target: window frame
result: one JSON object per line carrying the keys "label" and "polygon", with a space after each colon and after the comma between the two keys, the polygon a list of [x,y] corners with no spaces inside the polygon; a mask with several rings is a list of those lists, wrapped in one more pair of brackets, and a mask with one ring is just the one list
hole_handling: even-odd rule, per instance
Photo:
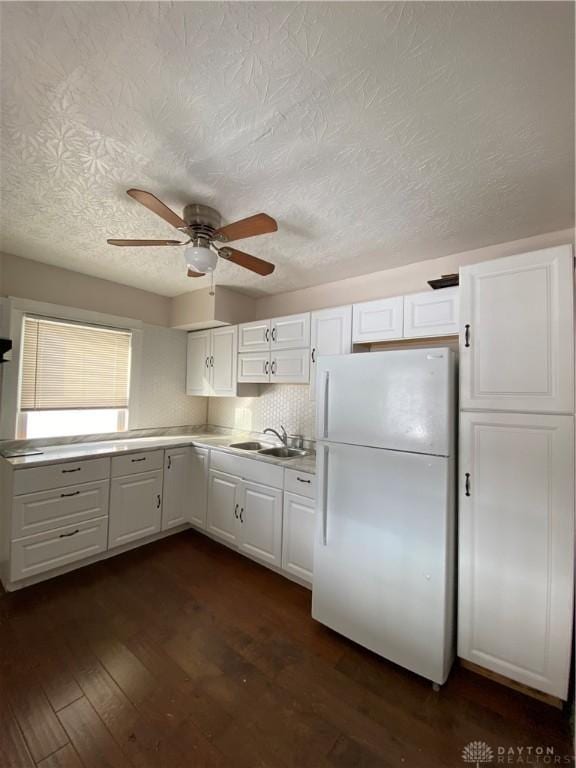
{"label": "window frame", "polygon": [[[9,440],[20,439],[16,437],[20,395],[20,374],[24,319],[27,314],[43,315],[58,320],[110,327],[114,327],[132,332],[128,410],[126,430],[135,429],[139,422],[139,384],[142,356],[142,332],[144,325],[142,321],[69,307],[10,297],[0,300],[0,336],[12,339],[12,348],[9,361],[0,366],[1,388],[0,421],[0,438]],[[41,438],[46,441],[51,438]]]}

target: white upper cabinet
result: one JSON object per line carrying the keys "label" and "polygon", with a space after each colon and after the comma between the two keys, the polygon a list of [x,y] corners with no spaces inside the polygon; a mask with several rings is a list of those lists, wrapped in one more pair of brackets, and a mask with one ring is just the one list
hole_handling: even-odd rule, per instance
{"label": "white upper cabinet", "polygon": [[238,356],[238,374],[237,379],[239,383],[247,382],[266,383],[270,382],[270,352],[268,350],[261,352],[240,353]]}
{"label": "white upper cabinet", "polygon": [[408,338],[418,338],[422,337],[456,335],[459,331],[459,291],[458,287],[443,288],[404,296],[404,320],[403,337]]}
{"label": "white upper cabinet", "polygon": [[304,349],[282,350],[275,351],[271,354],[270,373],[270,383],[278,383],[304,384],[309,382],[310,372],[310,363],[309,348]]}
{"label": "white upper cabinet", "polygon": [[574,505],[574,429],[572,416],[530,414],[462,412],[460,433],[459,564],[458,655],[476,664],[541,691],[565,699],[567,694],[572,644]]}
{"label": "white upper cabinet", "polygon": [[271,350],[292,349],[306,347],[310,347],[310,313],[304,313],[279,318],[275,318],[270,321],[271,325],[270,341],[271,345]]}
{"label": "white upper cabinet", "polygon": [[187,373],[186,394],[191,395],[232,397],[241,394],[237,387],[237,338],[238,330],[237,326],[224,326],[210,330],[188,333],[187,362]]}
{"label": "white upper cabinet", "polygon": [[461,409],[574,413],[574,384],[573,291],[574,267],[571,246],[561,246],[531,253],[498,259],[462,268],[460,274],[460,335]]}
{"label": "white upper cabinet", "polygon": [[353,343],[359,343],[376,342],[397,339],[401,339],[403,335],[403,313],[404,305],[403,296],[396,297],[366,302],[353,305]]}
{"label": "white upper cabinet", "polygon": [[225,326],[211,330],[212,343],[210,363],[211,367],[211,381],[212,395],[228,397],[237,395],[236,380],[237,352],[237,326]]}
{"label": "white upper cabinet", "polygon": [[334,355],[349,354],[352,350],[352,305],[311,312],[311,318],[310,381],[311,385],[310,390],[311,399],[315,399],[316,381],[315,383],[316,365],[319,355]]}
{"label": "white upper cabinet", "polygon": [[239,328],[238,348],[240,353],[246,353],[268,351],[270,347],[270,320],[263,320],[254,322],[241,324]]}
{"label": "white upper cabinet", "polygon": [[187,337],[187,364],[186,393],[189,395],[195,395],[202,396],[210,394],[210,355],[211,331],[197,331],[199,332],[189,333]]}

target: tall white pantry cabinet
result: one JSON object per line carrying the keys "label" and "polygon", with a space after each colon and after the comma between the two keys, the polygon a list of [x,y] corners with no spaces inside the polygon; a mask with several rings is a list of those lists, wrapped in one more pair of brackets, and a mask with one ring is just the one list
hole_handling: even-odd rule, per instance
{"label": "tall white pantry cabinet", "polygon": [[459,615],[458,656],[524,685],[562,699],[567,699],[572,641],[574,566],[574,263],[571,245],[567,245],[464,267],[460,272],[460,370]]}

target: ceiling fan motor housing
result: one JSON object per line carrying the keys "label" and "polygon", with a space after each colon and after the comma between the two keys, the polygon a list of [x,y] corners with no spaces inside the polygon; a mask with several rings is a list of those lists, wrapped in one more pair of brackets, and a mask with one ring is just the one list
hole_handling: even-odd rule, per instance
{"label": "ceiling fan motor housing", "polygon": [[183,214],[183,218],[187,225],[190,236],[194,239],[200,238],[205,239],[211,239],[215,230],[219,228],[221,224],[221,216],[219,212],[211,207],[200,204],[189,204],[184,209]]}

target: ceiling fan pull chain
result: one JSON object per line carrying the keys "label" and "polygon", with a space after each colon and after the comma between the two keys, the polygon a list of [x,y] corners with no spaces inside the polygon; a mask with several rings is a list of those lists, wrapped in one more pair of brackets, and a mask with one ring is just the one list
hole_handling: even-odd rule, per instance
{"label": "ceiling fan pull chain", "polygon": [[210,297],[215,295],[214,284],[214,271],[210,272],[210,289],[209,293]]}

